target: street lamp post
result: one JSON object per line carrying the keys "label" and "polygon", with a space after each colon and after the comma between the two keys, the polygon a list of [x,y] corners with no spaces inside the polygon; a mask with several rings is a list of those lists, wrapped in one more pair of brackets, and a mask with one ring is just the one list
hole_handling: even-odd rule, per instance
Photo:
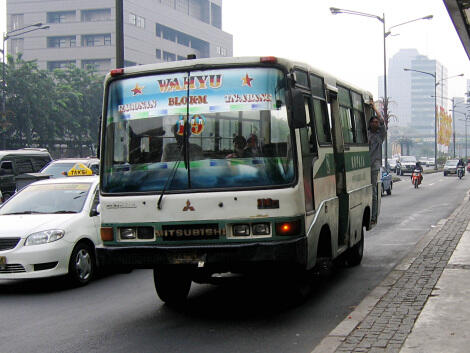
{"label": "street lamp post", "polygon": [[[387,129],[388,127],[388,121],[389,117],[388,112],[388,106],[387,83],[387,71],[386,62],[387,58],[386,53],[386,39],[391,33],[391,29],[402,25],[421,20],[425,20],[432,19],[434,15],[430,15],[407,21],[390,27],[388,31],[386,31],[385,17],[385,13],[383,13],[382,17],[372,14],[366,13],[350,10],[331,7],[330,10],[333,15],[340,14],[347,14],[356,15],[364,17],[374,18],[380,21],[383,25],[383,56],[384,66],[383,64],[384,72],[384,88],[383,107],[383,111],[384,119]],[[384,165],[387,166],[388,148],[388,132],[386,128],[385,141],[385,148]]]}
{"label": "street lamp post", "polygon": [[[2,55],[2,114],[1,119],[4,124],[6,121],[6,88],[5,67],[6,63],[5,62],[6,53],[5,52],[5,44],[8,39],[26,34],[27,33],[32,32],[38,30],[48,29],[50,26],[45,26],[41,23],[36,23],[4,33],[3,36],[2,51],[1,49]],[[4,137],[3,142],[3,149],[7,148],[6,147],[6,140]],[[32,27],[36,27],[29,30],[25,30]],[[21,33],[15,33],[19,31]]]}
{"label": "street lamp post", "polygon": [[461,74],[449,77],[444,78],[439,81],[437,81],[437,79],[436,72],[433,73],[417,70],[406,68],[402,69],[405,71],[409,71],[416,72],[432,76],[434,79],[434,154],[435,162],[434,169],[437,170],[437,115],[437,87],[439,83],[445,80],[455,77],[463,76],[465,74]]}

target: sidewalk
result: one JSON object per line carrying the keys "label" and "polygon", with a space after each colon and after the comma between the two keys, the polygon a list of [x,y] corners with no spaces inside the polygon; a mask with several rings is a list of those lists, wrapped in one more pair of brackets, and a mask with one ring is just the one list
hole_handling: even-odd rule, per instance
{"label": "sidewalk", "polygon": [[464,201],[448,219],[442,221],[420,240],[416,247],[387,277],[383,282],[368,295],[352,313],[322,340],[312,353],[355,352],[437,353],[470,352],[470,278],[470,202],[468,194]]}

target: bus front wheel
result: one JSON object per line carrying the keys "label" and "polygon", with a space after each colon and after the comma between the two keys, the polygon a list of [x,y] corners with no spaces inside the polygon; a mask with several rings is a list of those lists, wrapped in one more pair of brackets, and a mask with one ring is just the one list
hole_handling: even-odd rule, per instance
{"label": "bus front wheel", "polygon": [[155,288],[158,296],[162,301],[170,305],[174,305],[179,304],[185,301],[189,293],[191,285],[191,279],[185,268],[181,268],[174,266],[155,268],[153,272]]}

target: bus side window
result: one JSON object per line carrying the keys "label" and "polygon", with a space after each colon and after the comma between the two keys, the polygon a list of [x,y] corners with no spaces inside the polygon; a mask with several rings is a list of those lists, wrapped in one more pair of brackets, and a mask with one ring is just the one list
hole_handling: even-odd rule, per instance
{"label": "bus side window", "polygon": [[355,92],[351,91],[352,100],[353,104],[353,111],[355,131],[354,141],[358,144],[367,144],[367,132],[365,120],[363,100],[362,101],[362,96]]}
{"label": "bus side window", "polygon": [[312,111],[311,100],[306,97],[304,103],[306,115],[306,127],[301,129],[300,130],[301,134],[302,152],[303,154],[308,153],[312,154],[317,155],[318,151],[317,150],[317,144],[315,130],[314,120],[312,120]]}
{"label": "bus side window", "polygon": [[354,122],[352,114],[352,104],[350,94],[350,90],[344,87],[338,86],[338,95],[340,108],[339,108],[341,128],[342,129],[344,142],[346,144],[354,144],[354,127],[353,122]]}
{"label": "bus side window", "polygon": [[325,90],[323,78],[314,74],[310,74],[310,80],[311,92],[313,99],[313,114],[316,134],[317,136],[318,142],[320,145],[325,144],[331,144],[331,125],[327,107],[326,100]]}

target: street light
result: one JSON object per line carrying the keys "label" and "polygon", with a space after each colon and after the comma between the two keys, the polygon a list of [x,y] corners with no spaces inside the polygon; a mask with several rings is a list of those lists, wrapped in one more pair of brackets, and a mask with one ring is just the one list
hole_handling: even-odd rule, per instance
{"label": "street light", "polygon": [[[391,29],[402,25],[421,20],[429,20],[433,18],[433,15],[430,15],[407,21],[390,27],[388,31],[386,31],[385,17],[385,13],[383,13],[382,17],[372,14],[366,13],[350,10],[331,7],[330,10],[333,15],[340,14],[347,14],[356,15],[364,17],[374,18],[382,22],[383,26],[383,39],[384,79],[384,87],[383,110],[384,120],[388,129],[388,107],[387,84],[387,71],[386,62],[387,58],[386,53],[386,39],[391,33]],[[386,128],[385,141],[385,148],[384,165],[387,165],[388,149],[388,132]]]}
{"label": "street light", "polygon": [[438,85],[443,81],[451,78],[463,76],[464,74],[460,74],[444,78],[438,81],[437,82],[436,72],[433,73],[417,70],[405,68],[402,70],[407,71],[416,72],[432,76],[434,79],[434,154],[435,162],[434,169],[437,170],[437,100],[436,102],[437,97],[436,90]]}
{"label": "street light", "polygon": [[[454,97],[452,98],[437,96],[437,98],[445,99],[451,101],[452,103],[452,109],[449,110],[452,111],[453,136],[453,158],[456,158],[456,147],[455,142],[456,144],[455,137],[455,119],[454,115],[455,109],[459,103],[455,103]],[[432,98],[436,96],[430,96]],[[461,113],[459,112],[457,111],[457,113]]]}
{"label": "street light", "polygon": [[[32,24],[24,27],[12,30],[3,34],[2,53],[2,114],[1,119],[3,124],[6,120],[6,90],[5,69],[5,44],[7,40],[13,37],[21,36],[27,33],[39,30],[47,29],[51,26],[45,26],[41,23],[35,23],[37,24]],[[6,140],[4,137],[3,142],[3,149],[7,148],[6,147]],[[25,30],[32,27],[37,27],[27,30]],[[19,31],[21,33],[15,33]]]}

